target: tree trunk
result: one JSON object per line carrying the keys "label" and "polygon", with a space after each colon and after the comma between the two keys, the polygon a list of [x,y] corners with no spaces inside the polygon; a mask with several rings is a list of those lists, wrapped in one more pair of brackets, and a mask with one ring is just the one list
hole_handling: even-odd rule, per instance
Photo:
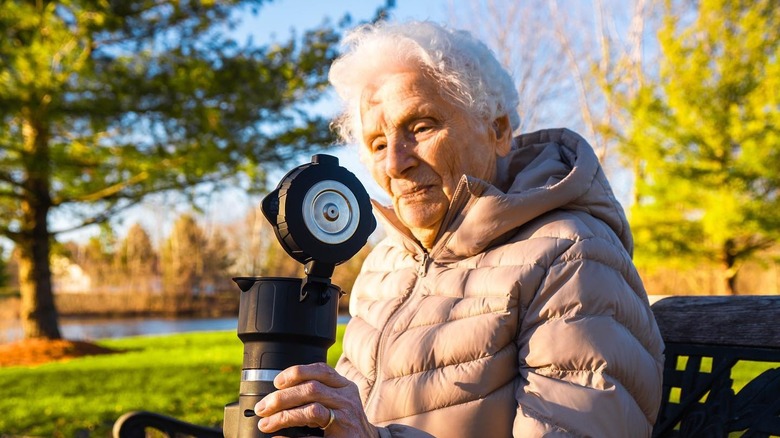
{"label": "tree trunk", "polygon": [[724,283],[725,291],[726,295],[738,295],[737,286],[737,276],[735,270],[726,268],[724,275]]}
{"label": "tree trunk", "polygon": [[20,314],[24,338],[28,339],[33,338],[60,339],[61,335],[58,323],[58,317],[54,301],[51,280],[51,274],[48,261],[50,248],[48,234],[41,239],[35,239],[18,245],[19,253],[19,277],[21,297]]}
{"label": "tree trunk", "polygon": [[739,268],[737,259],[735,255],[735,245],[733,240],[729,239],[724,243],[723,258],[724,273],[723,277],[725,282],[725,291],[727,295],[738,295],[737,286],[737,276]]}
{"label": "tree trunk", "polygon": [[58,322],[58,317],[54,301],[49,260],[50,254],[50,244],[47,221],[50,202],[48,196],[48,191],[33,190],[40,187],[40,183],[31,177],[27,182],[33,196],[22,202],[24,237],[16,243],[19,251],[19,278],[21,298],[20,314],[24,338],[38,338],[57,339],[61,338]]}
{"label": "tree trunk", "polygon": [[23,183],[26,195],[21,203],[21,236],[16,243],[19,251],[19,278],[21,298],[20,315],[24,338],[61,339],[52,287],[50,264],[50,239],[48,225],[48,214],[52,204],[49,190],[51,174],[47,129],[35,122],[36,118],[33,111],[25,108],[22,132],[24,139],[24,165],[26,172],[26,177]]}

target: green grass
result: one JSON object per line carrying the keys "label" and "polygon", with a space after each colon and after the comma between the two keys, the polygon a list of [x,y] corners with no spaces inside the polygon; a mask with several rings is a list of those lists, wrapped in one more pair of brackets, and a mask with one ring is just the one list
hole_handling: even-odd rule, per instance
{"label": "green grass", "polygon": [[[99,345],[125,351],[117,354],[88,357],[33,367],[0,367],[0,435],[55,437],[89,436],[94,437],[110,436],[113,422],[122,414],[132,410],[148,410],[172,416],[193,423],[210,426],[221,426],[224,405],[237,399],[243,348],[234,331],[224,332],[196,333],[99,341]],[[339,325],[337,344],[328,351],[328,362],[333,365],[341,352],[341,339],[344,327]]]}
{"label": "green grass", "polygon": [[[733,381],[732,388],[735,393],[740,391],[745,385],[758,375],[767,370],[780,367],[780,363],[747,361],[738,361],[732,370],[731,377]],[[706,358],[701,362],[700,371],[708,373],[712,371],[712,358]],[[680,388],[673,388],[670,396],[670,400],[676,403],[680,402]],[[683,356],[678,359],[676,370],[684,370],[686,366],[688,358]],[[706,399],[706,393],[702,400]]]}
{"label": "green grass", "polygon": [[736,393],[741,389],[751,380],[755,377],[768,369],[780,367],[780,363],[757,362],[747,361],[740,361],[735,366],[732,372],[732,377],[734,381],[733,388]]}
{"label": "green grass", "polygon": [[[243,347],[233,331],[221,332],[197,333],[100,341],[100,345],[125,351],[118,354],[88,357],[34,367],[20,367],[0,368],[0,436],[72,437],[77,436],[104,437],[110,436],[112,424],[122,414],[132,410],[147,410],[161,413],[200,425],[221,426],[224,405],[237,399]],[[780,364],[742,362],[734,369],[735,391],[740,388],[755,375],[766,369]],[[339,327],[337,343],[328,351],[328,362],[333,366],[340,353],[344,325]]]}

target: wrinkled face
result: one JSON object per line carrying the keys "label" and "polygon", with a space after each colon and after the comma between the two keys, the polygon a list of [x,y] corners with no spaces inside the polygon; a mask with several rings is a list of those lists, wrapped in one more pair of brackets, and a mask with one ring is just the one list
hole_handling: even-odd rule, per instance
{"label": "wrinkled face", "polygon": [[461,107],[442,96],[436,83],[420,72],[402,72],[382,76],[364,90],[361,101],[362,138],[368,153],[364,155],[374,178],[391,197],[396,213],[401,221],[425,247],[430,249],[462,175],[477,177],[490,182],[494,179],[497,156],[508,153],[511,134],[506,117],[492,122],[473,117]]}

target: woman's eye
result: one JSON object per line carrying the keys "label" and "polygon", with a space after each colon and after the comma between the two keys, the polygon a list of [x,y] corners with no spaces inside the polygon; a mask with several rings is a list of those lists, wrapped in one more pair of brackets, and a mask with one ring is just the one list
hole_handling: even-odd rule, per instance
{"label": "woman's eye", "polygon": [[372,143],[372,149],[374,152],[378,152],[384,150],[386,147],[386,143],[379,141],[375,141],[377,142]]}
{"label": "woman's eye", "polygon": [[419,134],[427,132],[431,130],[431,127],[427,125],[418,125],[414,127],[413,131],[415,134]]}

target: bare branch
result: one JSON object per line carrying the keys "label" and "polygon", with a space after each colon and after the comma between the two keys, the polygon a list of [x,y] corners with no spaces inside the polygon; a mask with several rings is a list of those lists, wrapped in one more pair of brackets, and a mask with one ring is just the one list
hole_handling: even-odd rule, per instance
{"label": "bare branch", "polygon": [[[561,19],[554,19],[555,23],[556,35],[566,55],[569,65],[574,77],[580,109],[589,137],[595,138],[596,134],[596,127],[591,109],[591,104],[588,98],[587,88],[585,84],[585,76],[581,70],[578,59],[572,44],[563,28]],[[549,4],[551,12],[554,17],[560,17],[561,13],[558,9],[557,0],[549,0]],[[603,160],[606,151],[602,145],[602,150],[598,157]]]}
{"label": "bare branch", "polygon": [[468,2],[449,3],[449,14],[451,22],[461,28],[469,30],[493,49],[499,61],[513,75],[520,100],[517,110],[520,116],[519,131],[541,128],[540,124],[550,125],[569,124],[571,120],[560,108],[570,108],[566,104],[553,108],[553,101],[561,96],[561,91],[570,86],[566,64],[561,62],[560,49],[552,41],[551,30],[547,24],[549,21],[546,8],[542,7],[544,0],[534,0],[521,2],[501,0],[472,0]]}
{"label": "bare branch", "polygon": [[630,95],[635,96],[642,84],[643,78],[642,70],[643,66],[643,57],[645,20],[648,8],[647,5],[647,0],[636,0],[633,14],[629,30],[628,42],[629,46],[628,50],[630,63],[630,73],[633,78]]}

